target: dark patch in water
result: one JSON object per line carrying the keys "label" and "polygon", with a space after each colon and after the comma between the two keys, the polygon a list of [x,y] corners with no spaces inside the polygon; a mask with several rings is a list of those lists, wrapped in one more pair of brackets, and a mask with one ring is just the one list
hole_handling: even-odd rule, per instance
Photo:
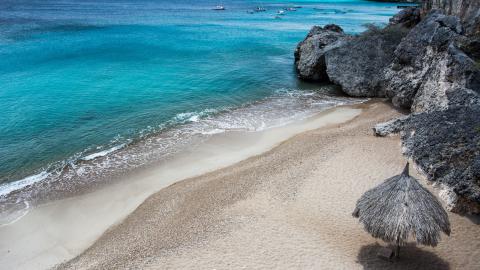
{"label": "dark patch in water", "polygon": [[12,41],[25,41],[30,39],[34,39],[38,34],[42,34],[52,32],[63,33],[73,33],[87,31],[93,31],[102,29],[107,26],[85,24],[81,23],[67,22],[59,23],[61,24],[55,23],[35,20],[31,20],[26,18],[5,19],[0,19],[0,24],[11,25],[12,29],[19,29],[7,33],[5,38]]}
{"label": "dark patch in water", "polygon": [[88,121],[93,120],[97,117],[93,114],[88,114],[84,115],[80,117],[79,116],[79,120],[84,121]]}

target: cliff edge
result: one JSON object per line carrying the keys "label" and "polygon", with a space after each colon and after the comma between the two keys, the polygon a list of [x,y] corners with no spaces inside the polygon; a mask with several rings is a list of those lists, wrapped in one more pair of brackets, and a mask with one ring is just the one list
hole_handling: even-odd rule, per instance
{"label": "cliff edge", "polygon": [[[480,213],[480,142],[480,52],[480,0],[424,0],[420,8],[412,7],[402,10],[390,20],[389,24],[383,28],[372,26],[365,32],[355,36],[335,34],[330,30],[339,27],[315,28],[316,34],[307,36],[306,40],[299,44],[295,53],[295,66],[301,79],[335,83],[340,86],[347,95],[361,97],[387,97],[395,106],[410,109],[411,115],[374,126],[375,135],[384,136],[394,133],[399,133],[402,139],[404,153],[429,180],[437,184],[449,210],[460,213]],[[301,77],[308,70],[308,78]],[[307,58],[309,62],[299,61]],[[337,38],[326,38],[333,35]],[[316,48],[320,43],[322,47]]]}

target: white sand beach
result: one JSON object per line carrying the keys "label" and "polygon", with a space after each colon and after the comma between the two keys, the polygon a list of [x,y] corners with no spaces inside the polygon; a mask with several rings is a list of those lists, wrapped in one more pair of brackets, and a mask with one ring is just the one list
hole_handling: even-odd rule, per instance
{"label": "white sand beach", "polygon": [[344,106],[328,110],[308,119],[284,126],[259,132],[231,132],[215,135],[202,145],[150,169],[138,171],[119,179],[116,184],[103,188],[91,193],[70,198],[65,200],[55,201],[30,210],[26,215],[14,223],[6,226],[0,226],[0,254],[0,269],[45,269],[73,258],[86,249],[112,225],[119,222],[132,212],[150,195],[180,180],[216,170],[223,167],[229,166],[249,157],[260,154],[271,149],[283,141],[299,133],[351,120],[361,112],[361,108]]}
{"label": "white sand beach", "polygon": [[[436,248],[411,245],[402,249],[400,260],[394,263],[381,260],[375,254],[382,242],[371,237],[351,215],[357,199],[367,190],[401,171],[406,161],[401,154],[399,137],[378,138],[372,135],[371,128],[375,123],[389,119],[399,114],[384,102],[371,102],[364,105],[335,109],[318,117],[306,127],[295,129],[306,131],[283,142],[265,153],[254,156],[228,167],[175,183],[152,195],[121,222],[111,227],[88,249],[72,260],[59,266],[58,269],[480,269],[480,228],[474,220],[454,214],[450,214],[452,232],[450,237],[445,236]],[[242,157],[259,154],[248,150],[250,145],[256,145],[256,149],[270,149],[260,137],[253,141],[243,135],[234,145],[231,140],[222,146],[226,149],[232,146],[232,152],[242,153],[229,158],[202,153],[212,161],[190,160],[190,165],[210,164],[209,168],[229,164]],[[142,196],[148,196],[138,184],[138,200],[130,203],[112,200],[112,210],[118,209],[117,220],[135,207]],[[277,142],[292,136],[295,132],[284,129],[276,134]],[[187,176],[189,166],[174,170],[178,177]],[[166,176],[159,171],[149,172],[150,179],[159,179]],[[103,193],[113,197],[124,191],[118,189]],[[101,221],[105,212],[96,216]],[[2,237],[9,234],[2,228]],[[135,194],[135,188],[130,187],[129,191]],[[101,231],[97,226],[89,229]]]}

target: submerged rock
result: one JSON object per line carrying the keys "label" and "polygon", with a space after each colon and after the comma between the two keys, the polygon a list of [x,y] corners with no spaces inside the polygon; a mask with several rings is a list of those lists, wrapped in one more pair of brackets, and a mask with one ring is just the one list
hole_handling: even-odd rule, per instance
{"label": "submerged rock", "polygon": [[339,46],[326,52],[325,56],[328,76],[330,81],[341,86],[343,92],[351,96],[364,97],[383,97],[385,94],[383,84],[384,79],[383,70],[391,63],[394,58],[394,52],[401,39],[406,35],[408,30],[400,25],[392,25],[383,29],[371,26],[369,30],[356,37],[346,40]]}
{"label": "submerged rock", "polygon": [[339,45],[347,36],[343,31],[341,27],[333,24],[322,27],[318,26],[314,26],[304,40],[298,44],[294,54],[295,58],[295,65],[299,78],[312,81],[328,81],[328,77],[326,72],[325,57],[325,53]]}

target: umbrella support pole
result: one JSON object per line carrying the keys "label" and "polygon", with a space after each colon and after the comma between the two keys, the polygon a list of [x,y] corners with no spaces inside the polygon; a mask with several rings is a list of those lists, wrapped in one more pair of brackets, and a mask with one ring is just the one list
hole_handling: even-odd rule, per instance
{"label": "umbrella support pole", "polygon": [[394,253],[395,258],[397,259],[399,258],[400,250],[400,243],[399,239],[397,239]]}

